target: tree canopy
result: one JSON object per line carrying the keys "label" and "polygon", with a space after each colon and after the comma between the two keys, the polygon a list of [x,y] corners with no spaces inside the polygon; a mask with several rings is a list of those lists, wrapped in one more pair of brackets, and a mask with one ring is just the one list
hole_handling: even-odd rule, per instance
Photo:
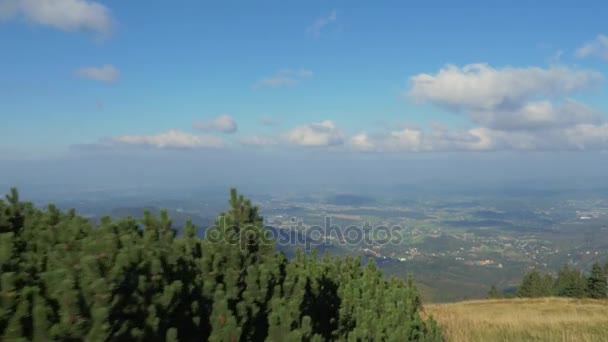
{"label": "tree canopy", "polygon": [[43,210],[21,200],[15,189],[0,203],[0,336],[2,340],[45,341],[51,340],[98,341],[125,340],[152,341],[236,341],[333,340],[440,341],[441,334],[433,319],[423,319],[420,314],[421,304],[412,280],[386,279],[372,261],[362,266],[359,258],[318,257],[299,252],[290,261],[264,238],[261,218],[256,207],[233,189],[230,195],[230,210],[220,214],[209,234],[214,239],[199,239],[196,226],[188,221],[178,235],[165,211],[156,216],[146,212],[141,219],[128,218],[115,220],[105,217],[96,225],[72,211],[64,212],[51,204]]}
{"label": "tree canopy", "polygon": [[580,270],[570,265],[564,265],[555,278],[550,274],[544,273],[537,270],[532,270],[526,274],[517,290],[518,297],[536,297],[553,296],[582,298],[586,297],[591,298],[608,298],[608,263],[602,268],[600,264],[596,262],[593,265],[589,274],[587,275]]}

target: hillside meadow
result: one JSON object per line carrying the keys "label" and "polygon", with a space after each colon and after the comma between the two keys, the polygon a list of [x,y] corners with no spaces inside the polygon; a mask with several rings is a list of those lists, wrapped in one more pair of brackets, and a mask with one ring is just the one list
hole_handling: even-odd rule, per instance
{"label": "hillside meadow", "polygon": [[469,341],[608,341],[608,300],[557,298],[542,298],[479,300],[441,304],[430,304],[424,306],[424,314],[437,320],[443,331],[445,339],[452,342]]}

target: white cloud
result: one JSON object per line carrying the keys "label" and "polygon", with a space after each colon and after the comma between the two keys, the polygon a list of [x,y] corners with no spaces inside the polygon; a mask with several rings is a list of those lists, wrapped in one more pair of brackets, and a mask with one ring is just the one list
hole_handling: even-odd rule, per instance
{"label": "white cloud", "polygon": [[224,114],[213,119],[205,121],[198,121],[193,123],[193,127],[204,131],[216,131],[228,134],[236,133],[238,127],[236,121],[229,115]]}
{"label": "white cloud", "polygon": [[90,31],[105,35],[109,34],[112,30],[113,22],[110,16],[110,11],[103,5],[95,1],[79,0],[0,0],[0,19],[5,18],[22,17],[30,22],[41,25],[49,26],[66,31]]}
{"label": "white cloud", "polygon": [[239,140],[241,145],[252,147],[264,147],[281,145],[285,144],[306,147],[329,147],[343,144],[345,139],[344,133],[337,127],[333,121],[327,120],[326,121],[298,126],[284,133],[276,135],[256,135],[244,137]]}
{"label": "white cloud", "polygon": [[331,121],[327,120],[320,123],[314,123],[297,127],[285,134],[285,139],[292,144],[302,146],[328,146],[339,145],[344,142],[344,136],[341,130],[337,128],[335,124]]}
{"label": "white cloud", "polygon": [[336,10],[332,10],[328,16],[318,18],[314,23],[309,26],[306,30],[307,33],[311,34],[316,37],[320,36],[321,33],[324,28],[328,25],[337,20]]}
{"label": "white cloud", "polygon": [[390,149],[402,150],[406,150],[417,151],[421,148],[421,144],[422,132],[418,130],[406,128],[401,130],[395,131],[391,131],[388,139]]}
{"label": "white cloud", "polygon": [[500,69],[493,68],[486,64],[469,64],[461,68],[451,65],[445,67],[435,74],[419,74],[411,78],[411,87],[407,94],[414,99],[423,102],[430,102],[456,111],[509,109],[520,107],[527,102],[542,97],[554,97],[569,94],[590,87],[602,80],[601,74],[593,71],[571,69],[563,66],[555,66],[545,69],[535,67],[521,68],[507,67]]}
{"label": "white cloud", "polygon": [[218,137],[209,135],[195,135],[176,130],[170,130],[166,132],[154,135],[127,135],[114,137],[109,140],[113,144],[161,148],[183,148],[187,149],[198,148],[218,148],[224,146],[224,140]]}
{"label": "white cloud", "polygon": [[604,60],[608,61],[608,36],[600,34],[592,41],[588,42],[580,48],[576,50],[576,55],[579,57],[587,57],[592,56],[600,58]]}
{"label": "white cloud", "polygon": [[485,150],[608,150],[608,124],[579,124],[569,127],[550,130],[535,133],[530,131],[518,131],[510,132],[493,130],[485,128],[478,129],[488,143]]}
{"label": "white cloud", "polygon": [[365,133],[360,133],[350,138],[346,145],[351,150],[363,152],[432,152],[455,151],[487,151],[510,150],[521,151],[544,150],[608,150],[608,123],[600,124],[579,124],[571,126],[540,131],[524,130],[510,131],[498,130],[485,127],[477,127],[466,129],[450,129],[439,125],[428,130],[405,129],[381,132],[373,135]]}
{"label": "white cloud", "polygon": [[562,102],[555,105],[548,101],[540,101],[524,103],[520,107],[504,109],[499,109],[484,111],[471,111],[467,114],[473,121],[484,126],[495,129],[507,130],[530,129],[545,129],[549,128],[570,126],[574,124],[587,123],[599,123],[602,118],[601,114],[581,103],[570,99],[567,99]]}
{"label": "white cloud", "polygon": [[257,136],[252,136],[244,137],[239,140],[240,144],[245,145],[243,146],[258,147],[265,147],[274,146],[278,144],[279,142],[276,138],[269,136],[263,136],[255,135]]}
{"label": "white cloud", "polygon": [[566,130],[565,133],[568,143],[573,147],[579,149],[593,149],[608,150],[608,124],[604,124],[599,125],[583,124],[575,126]]}
{"label": "white cloud", "polygon": [[435,104],[454,112],[465,115],[475,123],[495,129],[526,129],[568,125],[579,122],[597,122],[601,116],[589,108],[575,101],[567,99],[556,105],[551,102],[557,98],[594,86],[603,79],[601,74],[593,71],[573,69],[562,66],[553,66],[547,69],[535,67],[519,68],[507,67],[500,69],[493,68],[485,64],[469,64],[461,68],[451,65],[444,67],[435,74],[419,74],[410,78],[411,86],[407,93],[409,97],[417,101]]}
{"label": "white cloud", "polygon": [[[420,74],[411,78],[411,87],[407,94],[416,100],[437,105],[470,119],[470,126],[466,128],[452,128],[444,124],[435,124],[426,129],[410,125],[394,125],[385,127],[379,132],[361,132],[349,137],[331,120],[298,126],[282,134],[245,136],[237,141],[244,146],[260,147],[289,145],[322,148],[339,151],[353,151],[387,153],[406,153],[443,151],[554,150],[608,150],[608,124],[601,113],[567,96],[575,92],[589,88],[602,80],[601,74],[591,71],[558,66],[546,68],[529,67],[525,68],[493,68],[485,64],[472,64],[462,67],[446,66],[434,74]],[[162,147],[179,147],[224,146],[224,140],[212,136],[187,134],[177,131],[171,131],[162,134],[150,136],[125,136],[112,138],[115,143]],[[194,123],[196,128],[233,134],[237,129],[236,122],[227,114],[211,120]],[[307,72],[282,71],[282,75],[298,75],[302,77],[311,77]],[[267,123],[271,121],[266,118],[262,122]]]}
{"label": "white cloud", "polygon": [[347,145],[351,147],[355,150],[360,151],[369,152],[377,150],[378,148],[375,143],[371,141],[370,137],[365,133],[359,133],[352,137],[347,141]]}
{"label": "white cloud", "polygon": [[426,152],[449,151],[483,151],[487,150],[500,149],[499,144],[493,135],[491,130],[482,127],[462,130],[452,130],[445,128],[436,127],[428,131],[407,128],[403,129],[388,131],[372,135],[365,133],[361,133],[353,137],[348,141],[347,146],[352,150],[366,152]]}
{"label": "white cloud", "polygon": [[[536,67],[516,68],[512,67],[494,68],[486,64],[470,64],[463,67],[448,65],[433,74],[421,74],[413,76],[407,95],[417,101],[436,105],[468,118],[476,127],[465,129],[452,129],[438,125],[429,130],[410,129],[389,131],[363,140],[360,136],[358,141],[351,139],[349,145],[352,149],[368,151],[440,151],[463,150],[488,151],[493,150],[554,150],[585,149],[606,149],[608,133],[602,114],[579,102],[565,97],[570,94],[593,87],[603,79],[602,75],[594,71],[575,69],[557,65],[545,69]],[[364,148],[358,148],[361,141],[365,141]]]}
{"label": "white cloud", "polygon": [[292,86],[297,84],[304,80],[313,76],[313,72],[308,70],[301,70],[283,69],[276,72],[273,76],[260,79],[253,84],[253,88],[271,87],[274,88],[279,87]]}
{"label": "white cloud", "polygon": [[86,67],[77,69],[75,73],[80,77],[98,81],[109,82],[115,81],[119,78],[120,74],[118,69],[111,65],[104,65],[100,67]]}

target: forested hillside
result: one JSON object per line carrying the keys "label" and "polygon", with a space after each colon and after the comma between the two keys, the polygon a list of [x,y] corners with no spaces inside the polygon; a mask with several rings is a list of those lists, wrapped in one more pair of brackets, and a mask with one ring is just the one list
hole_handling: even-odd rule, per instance
{"label": "forested hillside", "polygon": [[157,216],[147,213],[139,220],[128,218],[113,221],[107,216],[97,225],[71,211],[63,213],[51,204],[42,210],[20,200],[14,189],[0,204],[0,335],[2,340],[76,340],[100,341],[121,340],[160,341],[337,340],[382,340],[393,341],[414,340],[435,341],[442,340],[435,321],[422,319],[419,312],[421,304],[412,281],[386,280],[372,262],[362,267],[359,259],[308,256],[300,252],[290,261],[262,238],[262,220],[256,207],[232,190],[229,211],[220,214],[207,240],[199,239],[195,225],[187,222],[182,234],[177,235],[165,211]]}

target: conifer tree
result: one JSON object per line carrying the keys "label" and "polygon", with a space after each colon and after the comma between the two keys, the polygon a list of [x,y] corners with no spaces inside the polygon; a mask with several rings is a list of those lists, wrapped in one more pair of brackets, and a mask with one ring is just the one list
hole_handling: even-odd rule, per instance
{"label": "conifer tree", "polygon": [[165,210],[156,215],[146,211],[140,221],[130,217],[118,220],[103,217],[97,225],[71,211],[63,212],[52,204],[41,210],[21,201],[14,188],[4,201],[0,200],[0,340],[46,341],[51,340],[90,341],[134,340],[139,341],[166,341],[331,340],[416,340],[441,341],[441,331],[432,319],[422,320],[420,300],[412,280],[385,279],[372,261],[362,268],[359,258],[333,258],[326,254],[322,259],[298,251],[292,261],[275,251],[273,243],[264,238],[263,221],[256,207],[233,189],[230,194],[230,209],[219,217],[211,231],[213,239],[200,239],[192,222],[185,223],[182,234],[178,234]]}
{"label": "conifer tree", "polygon": [[586,280],[584,276],[581,271],[571,266],[566,264],[559,271],[555,281],[554,288],[555,295],[559,296],[568,297],[572,297],[581,298],[585,296],[587,291],[587,287]]}
{"label": "conifer tree", "polygon": [[488,290],[487,298],[491,299],[495,299],[503,297],[502,296],[497,289],[495,285],[492,285],[489,291]]}
{"label": "conifer tree", "polygon": [[553,295],[553,279],[550,274],[545,274],[537,270],[532,270],[525,275],[522,281],[521,285],[517,290],[517,296],[522,297],[542,297],[549,296]]}
{"label": "conifer tree", "polygon": [[607,281],[606,276],[602,268],[598,262],[593,264],[589,277],[587,279],[587,283],[588,293],[591,298],[606,298],[608,292]]}

